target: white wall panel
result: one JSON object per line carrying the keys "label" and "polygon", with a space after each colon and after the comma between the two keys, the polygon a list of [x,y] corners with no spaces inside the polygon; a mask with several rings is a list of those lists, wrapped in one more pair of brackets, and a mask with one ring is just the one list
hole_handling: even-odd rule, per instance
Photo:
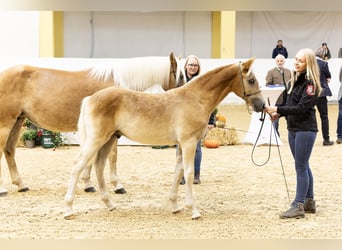
{"label": "white wall panel", "polygon": [[11,11],[7,12],[0,12],[0,28],[1,32],[0,45],[0,57],[35,57],[39,56],[39,12],[33,11],[21,12],[23,11]]}
{"label": "white wall panel", "polygon": [[178,55],[185,56],[190,53],[194,53],[201,57],[211,57],[211,12],[193,12],[189,13],[181,12],[153,12],[149,13],[131,12],[64,12],[64,18],[65,30],[64,34],[65,44],[65,57],[90,57],[103,58],[107,57],[120,58],[155,55],[156,56],[163,56],[167,55],[172,51]]}
{"label": "white wall panel", "polygon": [[310,48],[315,49],[321,46],[322,41],[327,43],[331,51],[332,57],[337,57],[339,48],[342,48],[342,12],[295,12],[237,12],[236,47],[236,57],[245,58],[253,56],[260,58],[271,58],[272,51],[275,46],[278,39],[282,39],[290,57],[294,57],[297,51],[302,48]]}

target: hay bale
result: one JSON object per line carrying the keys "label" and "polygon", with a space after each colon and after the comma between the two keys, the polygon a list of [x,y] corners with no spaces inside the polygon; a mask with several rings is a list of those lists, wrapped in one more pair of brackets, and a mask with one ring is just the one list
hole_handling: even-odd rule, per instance
{"label": "hay bale", "polygon": [[206,136],[203,138],[203,142],[206,139],[213,139],[218,141],[220,146],[229,145],[235,145],[239,143],[239,141],[235,128],[219,128],[215,127],[207,132]]}

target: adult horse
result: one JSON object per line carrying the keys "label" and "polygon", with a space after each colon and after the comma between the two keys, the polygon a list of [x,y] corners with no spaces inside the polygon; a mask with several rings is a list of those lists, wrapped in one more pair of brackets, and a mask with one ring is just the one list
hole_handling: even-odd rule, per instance
{"label": "adult horse", "polygon": [[[67,71],[22,65],[14,66],[0,73],[0,93],[2,104],[0,108],[0,157],[5,154],[13,185],[17,185],[19,192],[27,191],[28,187],[23,182],[18,171],[15,159],[15,151],[21,128],[25,118],[29,118],[35,125],[53,131],[68,132],[77,131],[77,123],[80,111],[81,102],[83,98],[92,94],[101,89],[115,85],[139,91],[143,91],[156,84],[160,85],[165,91],[185,84],[182,68],[179,64],[179,59],[175,57],[173,52],[167,57],[141,57],[125,59],[112,66],[101,67],[97,66],[79,71]],[[125,192],[116,175],[116,155],[117,149],[115,144],[109,156],[110,168],[110,179],[115,187],[116,192]],[[93,189],[90,180],[90,166],[84,173],[85,189]],[[0,196],[5,196],[8,191],[4,186],[0,170]]]}
{"label": "adult horse", "polygon": [[192,191],[194,156],[197,143],[206,131],[209,116],[216,106],[231,92],[244,99],[248,105],[252,106],[255,111],[261,112],[265,103],[260,91],[258,82],[250,68],[255,59],[250,59],[243,63],[222,66],[207,72],[183,86],[164,93],[150,94],[128,90],[109,88],[100,91],[91,96],[84,99],[81,108],[78,127],[81,138],[81,143],[79,158],[73,168],[67,192],[65,196],[66,209],[63,216],[67,219],[74,217],[72,206],[74,200],[77,181],[82,171],[87,165],[94,163],[99,187],[102,199],[110,210],[115,208],[106,189],[103,174],[105,160],[113,144],[117,143],[117,138],[123,135],[135,141],[155,145],[179,145],[179,153],[177,157],[175,174],[169,198],[175,214],[181,210],[177,203],[177,194],[180,181],[184,172],[187,186],[185,205],[192,209],[192,219],[200,218],[200,212],[195,208]]}

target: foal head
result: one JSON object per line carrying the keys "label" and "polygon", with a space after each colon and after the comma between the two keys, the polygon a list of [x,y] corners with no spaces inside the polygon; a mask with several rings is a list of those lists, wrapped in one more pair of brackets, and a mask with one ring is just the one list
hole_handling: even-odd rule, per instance
{"label": "foal head", "polygon": [[241,63],[240,62],[238,66],[239,68],[240,87],[236,89],[235,94],[236,94],[245,100],[247,104],[248,105],[252,107],[254,111],[258,112],[262,112],[265,104],[265,102],[260,90],[259,84],[257,79],[252,71],[251,67],[254,62],[255,58],[252,58],[245,62]]}

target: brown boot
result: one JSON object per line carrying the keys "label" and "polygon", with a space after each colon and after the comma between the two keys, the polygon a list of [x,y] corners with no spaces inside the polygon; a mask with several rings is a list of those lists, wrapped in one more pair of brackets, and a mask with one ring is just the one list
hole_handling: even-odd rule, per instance
{"label": "brown boot", "polygon": [[291,205],[291,206],[287,211],[283,212],[280,216],[281,219],[293,218],[300,219],[298,218],[303,218],[305,217],[304,208],[304,204],[299,202],[293,202]]}
{"label": "brown boot", "polygon": [[199,177],[195,177],[193,183],[194,184],[201,184],[200,178]]}
{"label": "brown boot", "polygon": [[193,184],[201,184],[200,177],[200,173],[199,172],[195,172]]}
{"label": "brown boot", "polygon": [[304,204],[304,211],[307,213],[316,213],[316,203],[314,199],[312,198],[306,198]]}

